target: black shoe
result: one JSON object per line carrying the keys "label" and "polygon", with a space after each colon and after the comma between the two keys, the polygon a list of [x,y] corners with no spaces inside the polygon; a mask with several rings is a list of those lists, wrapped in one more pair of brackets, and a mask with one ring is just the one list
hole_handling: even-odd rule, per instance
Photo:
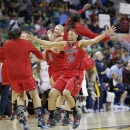
{"label": "black shoe", "polygon": [[73,129],[75,129],[79,126],[81,118],[81,114],[78,113],[78,114],[74,116]]}
{"label": "black shoe", "polygon": [[38,125],[36,125],[42,129],[47,129],[48,128],[45,124],[45,122],[43,118],[44,117],[39,117],[38,120]]}
{"label": "black shoe", "polygon": [[51,127],[55,127],[56,125],[56,123],[55,119],[49,119],[47,123],[47,126]]}
{"label": "black shoe", "polygon": [[64,117],[62,121],[62,125],[65,126],[73,123],[72,122],[69,118],[70,117]]}

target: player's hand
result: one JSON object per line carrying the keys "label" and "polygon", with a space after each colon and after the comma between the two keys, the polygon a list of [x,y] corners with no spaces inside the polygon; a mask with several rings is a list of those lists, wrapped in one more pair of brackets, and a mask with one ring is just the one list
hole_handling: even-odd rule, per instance
{"label": "player's hand", "polygon": [[109,30],[106,26],[105,33],[107,35],[113,34],[116,30],[117,30],[115,26],[112,26]]}
{"label": "player's hand", "polygon": [[35,38],[34,35],[30,32],[31,33],[26,33],[26,37],[30,40],[33,40]]}
{"label": "player's hand", "polygon": [[90,4],[86,4],[83,9],[86,10],[88,10],[91,5]]}

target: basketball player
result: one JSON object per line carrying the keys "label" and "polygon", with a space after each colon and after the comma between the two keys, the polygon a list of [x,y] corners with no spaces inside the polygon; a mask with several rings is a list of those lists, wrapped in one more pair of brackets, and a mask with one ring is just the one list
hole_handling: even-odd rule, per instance
{"label": "basketball player", "polygon": [[50,112],[50,118],[49,122],[50,126],[55,126],[56,124],[53,113],[55,109],[56,105],[56,103],[55,102],[58,97],[59,94],[63,94],[63,95],[68,103],[70,107],[73,112],[74,120],[73,125],[73,129],[75,129],[79,126],[81,117],[81,114],[78,113],[76,109],[75,102],[75,98],[79,92],[83,78],[83,68],[81,68],[82,63],[84,64],[83,60],[84,54],[84,52],[82,48],[85,46],[97,43],[108,35],[111,34],[116,31],[116,29],[113,25],[109,30],[107,30],[101,35],[96,37],[96,38],[89,40],[80,40],[78,43],[77,40],[78,35],[77,31],[73,29],[69,30],[68,35],[68,41],[56,42],[51,42],[39,39],[35,37],[31,34],[28,34],[28,38],[33,40],[48,47],[63,47],[65,52],[64,57],[64,63],[63,70],[64,68],[64,73],[55,83],[49,94],[49,100],[48,105]]}
{"label": "basketball player", "polygon": [[37,73],[40,80],[40,86],[39,87],[42,93],[42,102],[41,100],[42,104],[42,110],[43,114],[49,114],[49,113],[46,108],[46,99],[50,89],[51,89],[50,80],[48,72],[48,68],[49,66],[46,61],[40,61],[42,62],[38,62],[37,65],[37,72],[39,73]]}
{"label": "basketball player", "polygon": [[6,41],[2,48],[0,50],[0,57],[5,58],[6,56],[8,72],[8,77],[11,84],[13,90],[17,93],[18,93],[17,101],[18,109],[18,113],[20,117],[19,121],[21,124],[24,130],[26,129],[27,130],[29,129],[29,126],[26,120],[25,121],[24,110],[24,90],[27,92],[29,92],[31,96],[32,97],[36,115],[38,116],[38,127],[45,128],[47,128],[44,121],[41,110],[41,103],[36,87],[36,82],[33,77],[32,75],[32,71],[29,56],[31,51],[37,58],[38,58],[42,60],[43,58],[43,56],[41,52],[36,49],[32,43],[26,40],[22,39],[20,39],[21,31],[20,29],[15,27],[16,28],[13,28],[8,32],[11,39],[11,40]]}

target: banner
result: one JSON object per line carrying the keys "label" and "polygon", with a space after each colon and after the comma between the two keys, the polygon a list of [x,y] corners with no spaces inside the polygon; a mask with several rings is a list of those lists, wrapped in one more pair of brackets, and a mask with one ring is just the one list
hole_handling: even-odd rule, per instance
{"label": "banner", "polygon": [[123,14],[130,14],[130,4],[124,3],[120,3],[119,12]]}
{"label": "banner", "polygon": [[110,15],[106,14],[100,14],[98,15],[99,19],[99,26],[100,28],[104,28],[105,24],[106,25],[110,28]]}

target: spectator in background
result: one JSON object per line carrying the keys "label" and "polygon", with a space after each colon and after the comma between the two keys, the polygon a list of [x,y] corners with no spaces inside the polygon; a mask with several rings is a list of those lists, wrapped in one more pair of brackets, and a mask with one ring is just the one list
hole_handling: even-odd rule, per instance
{"label": "spectator in background", "polygon": [[108,14],[109,14],[111,19],[111,23],[115,17],[115,13],[116,15],[115,11],[111,5],[108,7],[107,15]]}
{"label": "spectator in background", "polygon": [[126,88],[125,84],[120,83],[118,79],[119,79],[118,74],[118,72],[116,71],[114,71],[111,78],[108,83],[109,83],[110,91],[110,92],[114,92],[116,97],[120,97],[120,108],[124,110],[125,109],[127,109],[123,106],[124,104],[124,102],[126,98],[128,91],[127,90],[127,86]]}
{"label": "spectator in background", "polygon": [[115,64],[120,58],[121,60],[122,54],[121,50],[116,44],[114,48],[115,49],[113,53],[112,54],[113,63]]}
{"label": "spectator in background", "polygon": [[9,25],[13,27],[20,27],[20,22],[19,24],[18,18],[15,14],[14,17],[10,20]]}
{"label": "spectator in background", "polygon": [[129,52],[125,47],[124,50],[124,55],[122,57],[122,61],[125,63],[129,61],[130,59]]}
{"label": "spectator in background", "polygon": [[[100,51],[96,52],[95,56],[96,54],[96,58],[95,63],[98,75],[99,79],[99,85],[100,83],[99,87],[100,93],[99,102],[99,111],[102,111],[103,109],[103,105],[104,91],[103,83],[106,78],[107,69],[103,61],[103,56],[101,52]],[[97,110],[98,109],[97,106],[98,106],[97,103],[95,103],[94,108],[94,110]]]}
{"label": "spectator in background", "polygon": [[90,18],[92,23],[96,21],[96,15],[97,13],[95,8],[92,8],[92,12],[90,16]]}
{"label": "spectator in background", "polygon": [[62,9],[62,11],[59,18],[59,24],[62,24],[60,25],[64,24],[65,24],[65,23],[68,19],[68,15],[66,11],[64,10],[66,9]]}
{"label": "spectator in background", "polygon": [[42,36],[42,35],[47,33],[47,31],[44,25],[43,24],[40,26],[40,30],[38,30],[38,36]]}
{"label": "spectator in background", "polygon": [[[98,8],[98,14],[105,14],[106,12],[104,7],[103,4],[99,3]],[[105,0],[105,1],[106,1],[107,0]]]}
{"label": "spectator in background", "polygon": [[118,79],[121,84],[122,82],[122,68],[123,64],[122,66],[123,62],[122,60],[118,60],[115,65],[113,65],[107,73],[107,77],[110,79],[111,79],[114,72],[116,71],[118,75],[118,78],[120,79]]}
{"label": "spectator in background", "polygon": [[10,20],[10,18],[7,13],[4,5],[0,7],[0,28],[7,28],[9,20]]}
{"label": "spectator in background", "polygon": [[123,16],[120,21],[120,32],[123,33],[129,33],[130,24],[130,20],[127,15],[123,15]]}
{"label": "spectator in background", "polygon": [[125,62],[123,70],[123,83],[127,83],[126,84],[130,85],[130,60],[126,62]]}

